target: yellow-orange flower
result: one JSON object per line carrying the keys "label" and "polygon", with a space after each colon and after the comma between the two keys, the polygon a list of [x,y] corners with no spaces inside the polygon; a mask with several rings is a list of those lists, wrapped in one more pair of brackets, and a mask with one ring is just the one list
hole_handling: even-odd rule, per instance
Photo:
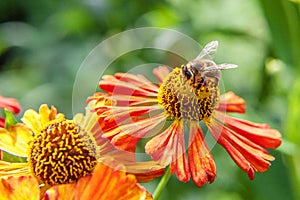
{"label": "yellow-orange flower", "polygon": [[255,123],[229,116],[225,112],[245,113],[245,101],[231,92],[220,95],[218,87],[212,79],[204,80],[199,79],[200,83],[192,84],[187,81],[181,69],[176,67],[171,73],[167,67],[162,66],[154,69],[153,73],[158,79],[158,86],[142,75],[119,73],[104,76],[99,84],[101,89],[108,93],[97,93],[89,99],[98,101],[99,107],[96,103],[95,111],[98,115],[104,136],[111,140],[114,145],[121,149],[134,152],[137,144],[142,138],[153,137],[146,143],[145,150],[154,160],[166,167],[169,163],[171,173],[176,175],[180,181],[187,182],[191,177],[196,185],[200,187],[207,182],[212,183],[216,175],[216,168],[214,160],[206,143],[199,122],[203,122],[217,142],[223,146],[239,167],[247,173],[250,179],[254,179],[254,172],[265,172],[274,158],[264,148],[277,148],[281,143],[281,135],[277,130],[271,129],[268,125]]}
{"label": "yellow-orange flower", "polygon": [[56,108],[52,106],[51,108],[44,104],[40,106],[39,113],[31,109],[26,111],[22,119],[24,123],[20,123],[10,126],[8,129],[0,128],[0,149],[5,151],[15,156],[26,158],[28,162],[13,163],[0,160],[0,178],[12,176],[32,176],[36,177],[40,184],[44,184],[46,188],[54,185],[72,183],[77,181],[82,177],[91,174],[98,162],[111,166],[111,161],[107,157],[111,158],[124,165],[124,172],[134,167],[138,181],[148,181],[163,174],[163,168],[153,161],[140,162],[136,162],[132,154],[116,150],[109,140],[102,137],[102,133],[96,117],[96,113],[90,111],[94,105],[94,101],[90,101],[86,109],[86,115],[78,114],[74,116],[73,120],[66,120],[63,114],[57,112]]}
{"label": "yellow-orange flower", "polygon": [[99,200],[103,199],[104,200],[108,199],[113,200],[131,200],[152,199],[151,195],[141,186],[138,184],[134,175],[129,175],[120,169],[121,165],[116,165],[113,169],[101,163],[97,163],[93,173],[83,177],[74,183],[58,185],[52,187],[46,191],[46,194],[42,193],[38,181],[32,176],[10,177],[6,179],[0,179],[0,200],[7,200],[15,199],[22,200],[37,200],[42,199],[53,200],[58,199],[63,200],[80,199]]}

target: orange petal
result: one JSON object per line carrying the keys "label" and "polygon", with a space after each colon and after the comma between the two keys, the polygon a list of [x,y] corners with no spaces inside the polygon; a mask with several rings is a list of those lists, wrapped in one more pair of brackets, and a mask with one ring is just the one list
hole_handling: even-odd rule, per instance
{"label": "orange petal", "polygon": [[5,108],[11,111],[12,113],[17,114],[20,112],[21,108],[18,101],[17,100],[13,98],[9,98],[1,96],[0,97],[0,108]]}
{"label": "orange petal", "polygon": [[190,177],[188,162],[187,163],[184,141],[184,126],[182,121],[174,121],[164,132],[151,139],[145,146],[146,153],[150,155],[154,160],[159,162],[161,165],[165,166],[171,163],[170,170],[172,174],[176,172],[178,179],[184,182],[188,181]]}
{"label": "orange petal", "polygon": [[153,69],[153,74],[157,77],[159,84],[160,85],[161,85],[163,81],[170,72],[167,66],[160,66],[158,67]]}
{"label": "orange petal", "polygon": [[282,140],[280,132],[275,129],[271,129],[267,124],[261,124],[255,123],[240,119],[228,116],[226,116],[225,119],[225,124],[233,130],[256,144],[266,148],[276,148],[280,145]]}
{"label": "orange petal", "polygon": [[219,131],[211,127],[209,127],[209,129],[214,138],[216,139],[218,143],[224,147],[231,157],[240,168],[244,171],[248,173],[248,177],[252,180],[254,179],[254,170],[251,166],[250,164],[241,153],[237,149],[233,147],[233,145],[229,143],[226,139],[221,136],[219,136]]}
{"label": "orange petal", "polygon": [[213,159],[204,140],[203,133],[198,123],[191,123],[190,128],[189,146],[188,151],[189,164],[193,181],[199,188],[208,182],[211,183],[214,181],[216,174],[216,167]]}
{"label": "orange petal", "polygon": [[218,108],[217,109],[217,110],[222,111],[230,112],[245,113],[245,107],[246,105],[244,99],[236,95],[232,92],[228,92],[226,93],[221,95],[220,98],[220,103]]}
{"label": "orange petal", "polygon": [[216,140],[224,147],[233,159],[241,169],[247,172],[250,179],[254,179],[254,171],[262,172],[266,171],[271,164],[267,161],[272,159],[273,161],[274,157],[268,154],[267,151],[257,145],[253,144],[251,141],[244,137],[239,135],[232,130],[227,127],[223,127],[220,123],[216,121],[209,125],[209,129],[213,135]]}
{"label": "orange petal", "polygon": [[[118,162],[121,163],[125,166],[125,169],[126,173],[130,174],[134,174],[138,182],[148,182],[154,179],[155,178],[162,176],[164,173],[164,166],[159,165],[159,163],[154,161],[148,161],[136,162],[135,159],[130,160],[130,156],[134,156],[136,155],[130,152],[126,152],[127,156],[123,152],[123,158],[121,158],[119,154],[118,158],[111,156]],[[129,156],[129,159],[125,159],[128,158]]]}
{"label": "orange petal", "polygon": [[[136,143],[142,138],[143,138],[147,135],[152,132],[155,132],[156,128],[163,123],[165,119],[165,115],[156,115],[158,116],[154,116],[151,118],[145,118],[131,123],[125,124],[118,127],[119,128],[119,132],[113,137],[112,142],[115,145],[119,148],[125,150],[135,150]],[[108,136],[108,133],[105,133],[104,136]]]}
{"label": "orange petal", "polygon": [[137,183],[136,178],[132,175],[127,175],[123,172],[118,170],[118,166],[114,169],[110,168],[103,164],[98,163],[94,170],[93,174],[86,176],[82,178],[76,183],[64,185],[58,185],[51,188],[47,191],[46,195],[48,200],[61,199],[70,199],[70,192],[74,192],[74,197],[71,199],[78,199],[101,200],[124,200],[131,199],[135,200],[142,199],[146,199],[149,195],[145,189]]}
{"label": "orange petal", "polygon": [[158,87],[153,84],[148,80],[142,76],[141,75],[139,76],[131,74],[125,74],[119,73],[114,76],[108,75],[103,76],[103,81],[102,79],[99,83],[100,88],[107,92],[113,93],[112,94],[112,96],[117,95],[124,94],[122,95],[139,96],[149,96],[156,97],[157,95]]}
{"label": "orange petal", "polygon": [[[166,168],[159,165],[158,164],[158,163],[151,161],[147,161],[149,162],[136,163],[136,165],[126,166],[126,172],[127,170],[129,174],[134,174],[138,182],[148,182],[163,175],[164,175],[164,168]],[[142,167],[139,165],[143,165]]]}
{"label": "orange petal", "polygon": [[146,153],[150,155],[153,159],[155,161],[159,161],[160,165],[166,166],[170,164],[172,160],[173,154],[175,154],[175,150],[174,145],[175,145],[174,141],[175,133],[176,135],[178,129],[184,127],[179,127],[179,121],[174,121],[166,130],[153,138],[149,141],[147,143],[145,147],[145,149]]}
{"label": "orange petal", "polygon": [[11,200],[15,199],[22,200],[39,200],[40,198],[40,191],[38,182],[34,177],[30,176],[21,176],[19,177],[10,177],[7,179],[0,179],[0,199],[3,200]]}
{"label": "orange petal", "polygon": [[155,85],[149,80],[144,76],[140,74],[136,74],[122,73],[116,73],[115,76],[117,79],[127,83],[131,83],[151,92],[156,93],[158,92],[158,86]]}
{"label": "orange petal", "polygon": [[172,157],[172,161],[170,165],[170,170],[171,174],[175,174],[173,173],[175,172],[178,179],[183,182],[188,182],[190,178],[190,171],[188,161],[186,157],[186,152],[184,138],[184,126],[182,121],[179,126],[183,128],[178,129],[178,131],[173,140],[174,144],[175,152]]}

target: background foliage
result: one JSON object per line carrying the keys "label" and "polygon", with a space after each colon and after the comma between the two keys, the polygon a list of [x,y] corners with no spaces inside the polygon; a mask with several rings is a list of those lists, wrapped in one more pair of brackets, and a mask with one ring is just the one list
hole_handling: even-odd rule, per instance
{"label": "background foliage", "polygon": [[[297,126],[300,120],[300,110],[299,106],[300,92],[300,7],[297,1],[279,0],[238,0],[184,1],[178,0],[148,1],[87,0],[83,1],[75,0],[66,2],[49,0],[40,1],[34,0],[5,0],[0,2],[0,95],[18,98],[24,110],[28,108],[38,108],[42,102],[55,105],[70,118],[72,114],[72,88],[78,68],[91,49],[110,36],[125,30],[140,27],[150,26],[174,29],[188,35],[203,45],[211,40],[219,40],[220,45],[215,62],[229,62],[239,64],[239,69],[223,72],[223,80],[227,91],[232,90],[247,100],[247,115],[242,117],[258,122],[267,122],[282,132],[284,141],[279,150],[271,152],[276,158],[269,170],[262,174],[257,174],[254,181],[248,180],[247,175],[236,166],[221,147],[213,148],[213,154],[216,161],[218,174],[214,183],[200,188],[195,187],[192,183],[184,184],[172,178],[163,194],[161,199],[218,199],[225,200],[254,199],[258,200],[271,199],[300,199],[300,150],[300,136]],[[141,51],[125,57],[113,63],[110,72],[126,71],[137,64],[156,62],[178,65],[183,63],[172,61],[154,51]],[[145,185],[152,193],[159,179]]]}

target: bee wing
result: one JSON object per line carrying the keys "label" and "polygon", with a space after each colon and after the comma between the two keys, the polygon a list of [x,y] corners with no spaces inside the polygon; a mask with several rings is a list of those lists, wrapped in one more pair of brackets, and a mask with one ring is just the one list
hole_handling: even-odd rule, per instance
{"label": "bee wing", "polygon": [[216,53],[218,46],[218,41],[211,41],[213,42],[209,42],[208,45],[207,43],[200,53],[196,58],[196,60],[205,58],[209,58],[207,57],[210,56]]}
{"label": "bee wing", "polygon": [[229,69],[237,68],[239,66],[234,64],[229,64],[223,63],[225,64],[212,65],[205,68],[204,71],[218,70]]}
{"label": "bee wing", "polygon": [[224,69],[231,69],[236,68],[239,66],[235,64],[229,64],[223,63],[225,64],[219,64],[218,63],[217,68],[221,70]]}

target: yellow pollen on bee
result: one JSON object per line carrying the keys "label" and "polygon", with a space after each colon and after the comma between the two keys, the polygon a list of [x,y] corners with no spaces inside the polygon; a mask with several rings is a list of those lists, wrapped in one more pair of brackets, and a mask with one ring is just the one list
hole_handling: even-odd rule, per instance
{"label": "yellow pollen on bee", "polygon": [[214,109],[218,106],[219,100],[219,88],[213,82],[209,82],[204,85],[200,86],[196,84],[192,84],[183,76],[180,68],[175,68],[164,80],[159,89],[158,94],[158,104],[164,109],[166,114],[168,118],[173,119],[181,119],[194,121],[209,120]]}
{"label": "yellow pollen on bee", "polygon": [[99,155],[98,151],[98,147],[95,140],[92,135],[85,131],[78,125],[75,124],[73,120],[53,120],[41,132],[36,135],[29,145],[28,156],[28,161],[32,172],[42,183],[50,185],[63,184],[69,183],[77,181],[80,177],[84,176],[92,172],[97,163],[97,159]]}

